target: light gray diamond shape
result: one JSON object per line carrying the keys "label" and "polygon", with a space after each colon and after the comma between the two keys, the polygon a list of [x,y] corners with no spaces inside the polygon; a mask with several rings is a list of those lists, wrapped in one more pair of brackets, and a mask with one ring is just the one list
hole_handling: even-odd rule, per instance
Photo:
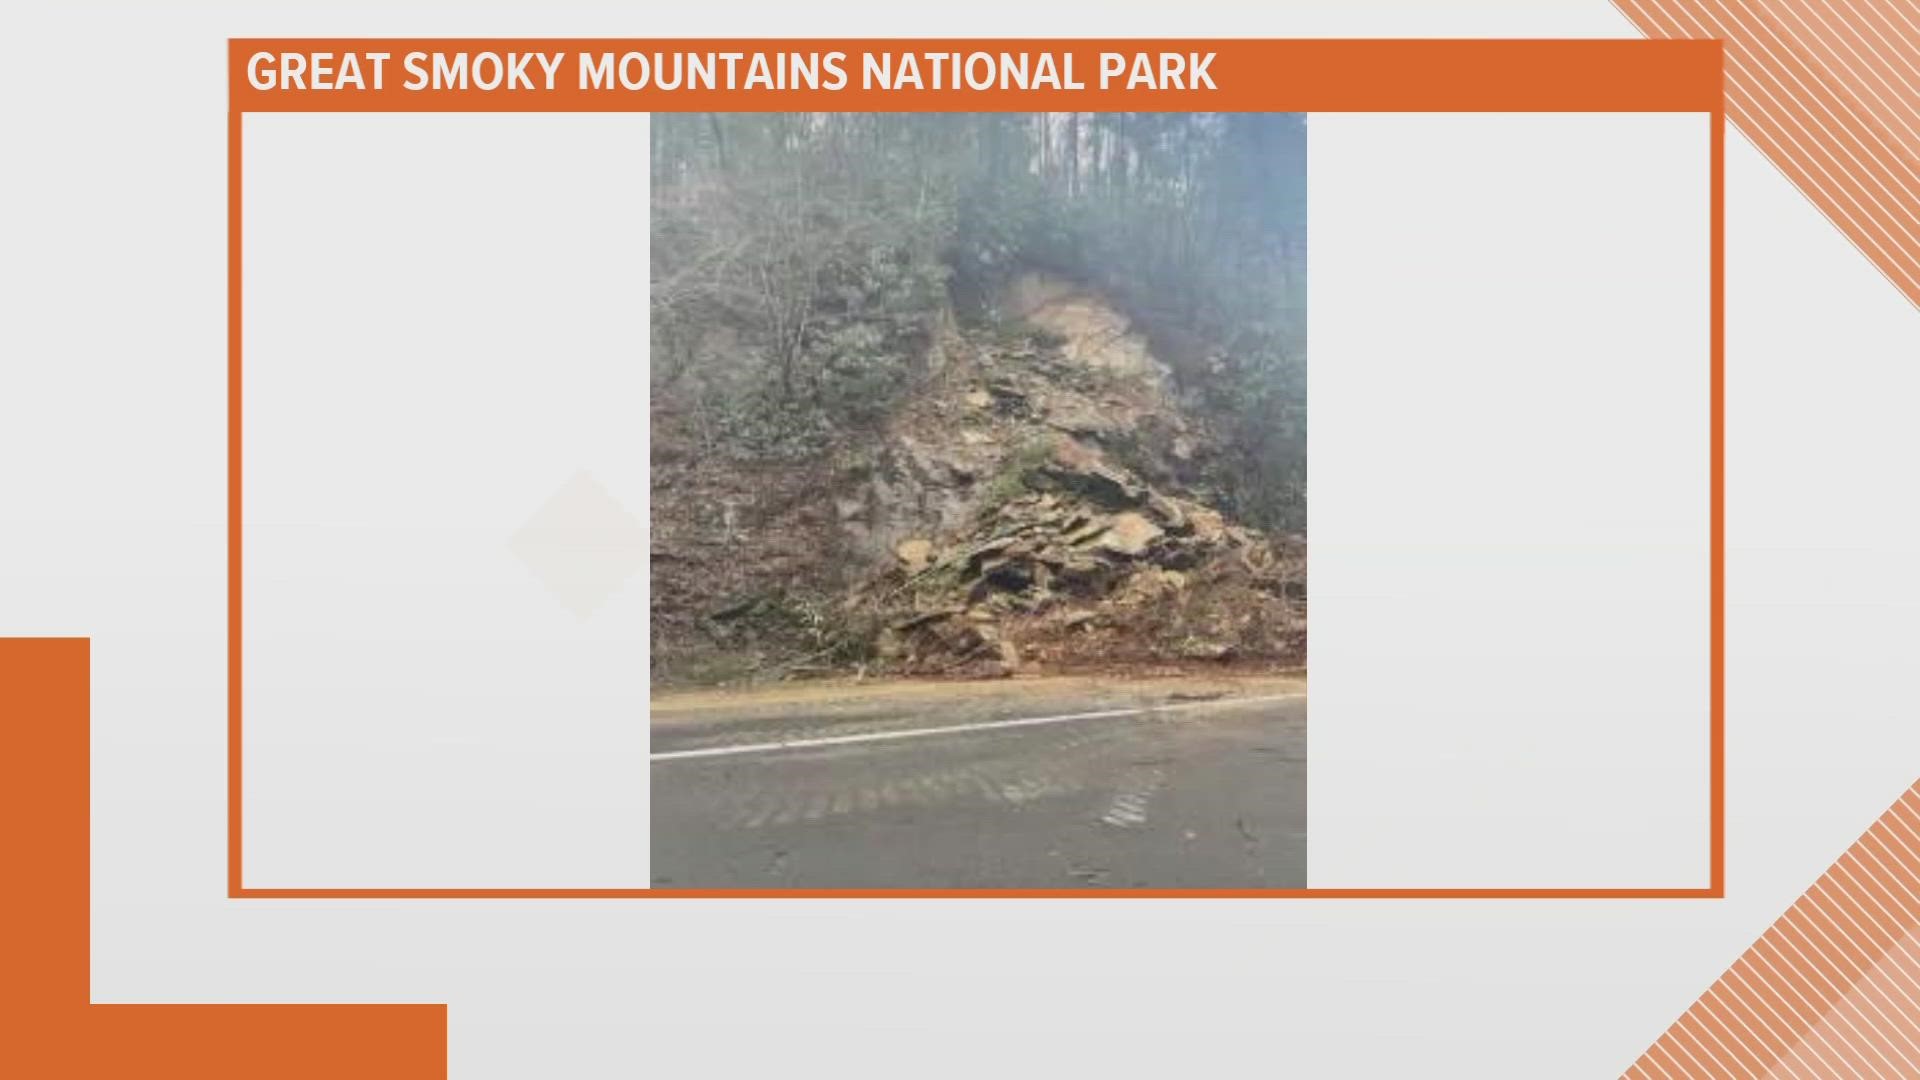
{"label": "light gray diamond shape", "polygon": [[561,604],[585,620],[647,563],[646,527],[584,469],[565,482],[511,538],[510,547]]}

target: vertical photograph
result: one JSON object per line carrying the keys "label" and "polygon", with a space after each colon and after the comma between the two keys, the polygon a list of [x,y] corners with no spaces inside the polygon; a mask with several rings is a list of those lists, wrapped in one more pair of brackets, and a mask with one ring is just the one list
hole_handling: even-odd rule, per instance
{"label": "vertical photograph", "polygon": [[1061,890],[1304,888],[1307,850],[1307,115],[1278,113],[712,114],[654,114],[650,134],[651,884],[667,890]]}

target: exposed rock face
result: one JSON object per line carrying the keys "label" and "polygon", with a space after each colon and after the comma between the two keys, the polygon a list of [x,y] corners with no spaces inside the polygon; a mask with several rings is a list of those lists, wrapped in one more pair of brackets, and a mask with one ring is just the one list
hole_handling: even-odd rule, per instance
{"label": "exposed rock face", "polygon": [[1250,530],[1230,526],[1212,509],[1159,491],[1063,435],[1020,478],[1020,488],[1000,502],[983,506],[967,528],[946,535],[914,570],[907,562],[873,580],[854,601],[887,614],[882,656],[906,672],[929,674],[1009,674],[1025,663],[1064,668],[1122,663],[1259,661],[1271,664],[1297,663],[1304,657],[1304,544],[1275,542]]}
{"label": "exposed rock face", "polygon": [[1130,321],[1099,297],[1060,279],[1036,273],[1023,274],[1012,283],[1006,302],[1012,312],[1062,339],[1065,356],[1075,363],[1139,381],[1161,384],[1166,378],[1168,369],[1150,354],[1145,338],[1133,330]]}
{"label": "exposed rock face", "polygon": [[820,460],[744,468],[704,459],[690,421],[656,414],[654,461],[654,657],[713,668],[705,677],[760,677],[853,667],[922,674],[1003,675],[1029,671],[1227,663],[1292,667],[1305,661],[1305,540],[1244,529],[1222,512],[1211,478],[1229,468],[1203,416],[1184,410],[1158,362],[1122,317],[1082,290],[1035,278],[1016,299],[1029,324],[942,334],[941,360],[879,430],[852,432]]}

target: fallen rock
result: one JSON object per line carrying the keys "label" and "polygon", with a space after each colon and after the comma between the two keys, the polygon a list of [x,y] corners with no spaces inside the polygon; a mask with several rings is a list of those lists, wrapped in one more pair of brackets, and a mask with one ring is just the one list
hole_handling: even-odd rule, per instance
{"label": "fallen rock", "polygon": [[1064,560],[1053,570],[1053,582],[1057,589],[1082,597],[1097,598],[1109,591],[1119,571],[1105,559],[1084,555],[1079,555]]}
{"label": "fallen rock", "polygon": [[1092,541],[1108,531],[1112,523],[1112,518],[1098,517],[1064,534],[1061,538],[1061,542],[1069,546],[1080,546]]}
{"label": "fallen rock", "polygon": [[990,397],[992,406],[996,412],[1006,416],[1023,417],[1027,415],[1030,409],[1027,393],[1011,380],[1004,378],[995,378],[987,384],[985,391]]}
{"label": "fallen rock", "polygon": [[1147,508],[1170,532],[1183,533],[1190,530],[1191,526],[1184,511],[1176,501],[1156,492],[1150,492],[1147,498]]}
{"label": "fallen rock", "polygon": [[1141,577],[1149,581],[1161,592],[1178,592],[1187,588],[1189,581],[1188,574],[1179,570],[1156,567],[1142,573]]}
{"label": "fallen rock", "polygon": [[1188,575],[1178,570],[1170,570],[1155,566],[1147,566],[1130,575],[1117,590],[1113,600],[1118,606],[1136,608],[1157,604],[1169,597],[1186,589],[1188,585]]}
{"label": "fallen rock", "polygon": [[[1209,504],[1209,491],[1186,486],[1167,444],[1200,456],[1204,453],[1182,426],[1127,399],[1096,400],[1094,383],[1045,378],[1034,364],[1003,364],[955,387],[945,415],[922,411],[918,439],[896,436],[889,465],[869,481],[863,496],[877,552],[891,566],[858,593],[878,659],[893,671],[947,677],[982,677],[1091,666],[1263,663],[1304,655],[1304,548],[1245,527]],[[1124,465],[1110,436],[1127,432]],[[831,521],[835,504],[818,500],[818,512]],[[912,507],[911,512],[885,513],[893,505]]]}
{"label": "fallen rock", "polygon": [[1198,638],[1188,638],[1178,647],[1178,653],[1183,659],[1204,660],[1223,660],[1229,658],[1234,650],[1230,643]]}
{"label": "fallen rock", "polygon": [[1131,558],[1143,554],[1152,543],[1164,534],[1164,530],[1139,513],[1126,512],[1114,515],[1109,526],[1093,543],[1099,549]]}
{"label": "fallen rock", "polygon": [[[984,562],[981,566],[981,576],[975,588],[983,586],[987,589],[1008,592],[1021,592],[1035,585],[1035,565],[1022,560],[1000,559]],[[984,599],[986,593],[982,592],[980,599]]]}
{"label": "fallen rock", "polygon": [[934,546],[930,541],[922,538],[906,538],[895,544],[894,553],[909,574],[919,574],[933,564]]}
{"label": "fallen rock", "polygon": [[966,552],[964,559],[969,568],[976,568],[990,556],[1002,552],[1011,547],[1017,542],[1017,538],[1012,536],[1000,536],[977,545]]}
{"label": "fallen rock", "polygon": [[1038,470],[1039,478],[1060,489],[1080,495],[1097,504],[1111,508],[1138,506],[1144,499],[1145,489],[1125,474],[1104,465],[1071,466],[1052,461]]}
{"label": "fallen rock", "polygon": [[1166,544],[1154,554],[1155,561],[1161,566],[1175,572],[1191,570],[1200,565],[1207,556],[1208,547],[1193,543]]}
{"label": "fallen rock", "polygon": [[1220,542],[1226,536],[1226,528],[1223,516],[1211,508],[1195,507],[1186,516],[1191,528],[1192,537],[1200,543],[1211,544]]}
{"label": "fallen rock", "polygon": [[1116,423],[1091,405],[1080,400],[1068,400],[1063,402],[1049,403],[1046,421],[1049,426],[1071,435],[1098,439],[1113,432]]}

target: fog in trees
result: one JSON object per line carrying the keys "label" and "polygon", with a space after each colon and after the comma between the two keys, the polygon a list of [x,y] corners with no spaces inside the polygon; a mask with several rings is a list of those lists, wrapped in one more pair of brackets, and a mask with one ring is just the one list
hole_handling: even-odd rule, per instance
{"label": "fog in trees", "polygon": [[1261,528],[1301,531],[1306,514],[1306,119],[1298,114],[1047,113],[1043,114],[656,114],[651,125],[652,380],[656,407],[684,414],[706,453],[750,463],[807,459],[873,429],[939,365],[943,337],[994,333],[1019,320],[1004,303],[1007,289],[1021,273],[1043,272],[1100,291],[1140,332],[1190,410],[1209,419],[1239,466],[1220,476],[1222,508]]}

